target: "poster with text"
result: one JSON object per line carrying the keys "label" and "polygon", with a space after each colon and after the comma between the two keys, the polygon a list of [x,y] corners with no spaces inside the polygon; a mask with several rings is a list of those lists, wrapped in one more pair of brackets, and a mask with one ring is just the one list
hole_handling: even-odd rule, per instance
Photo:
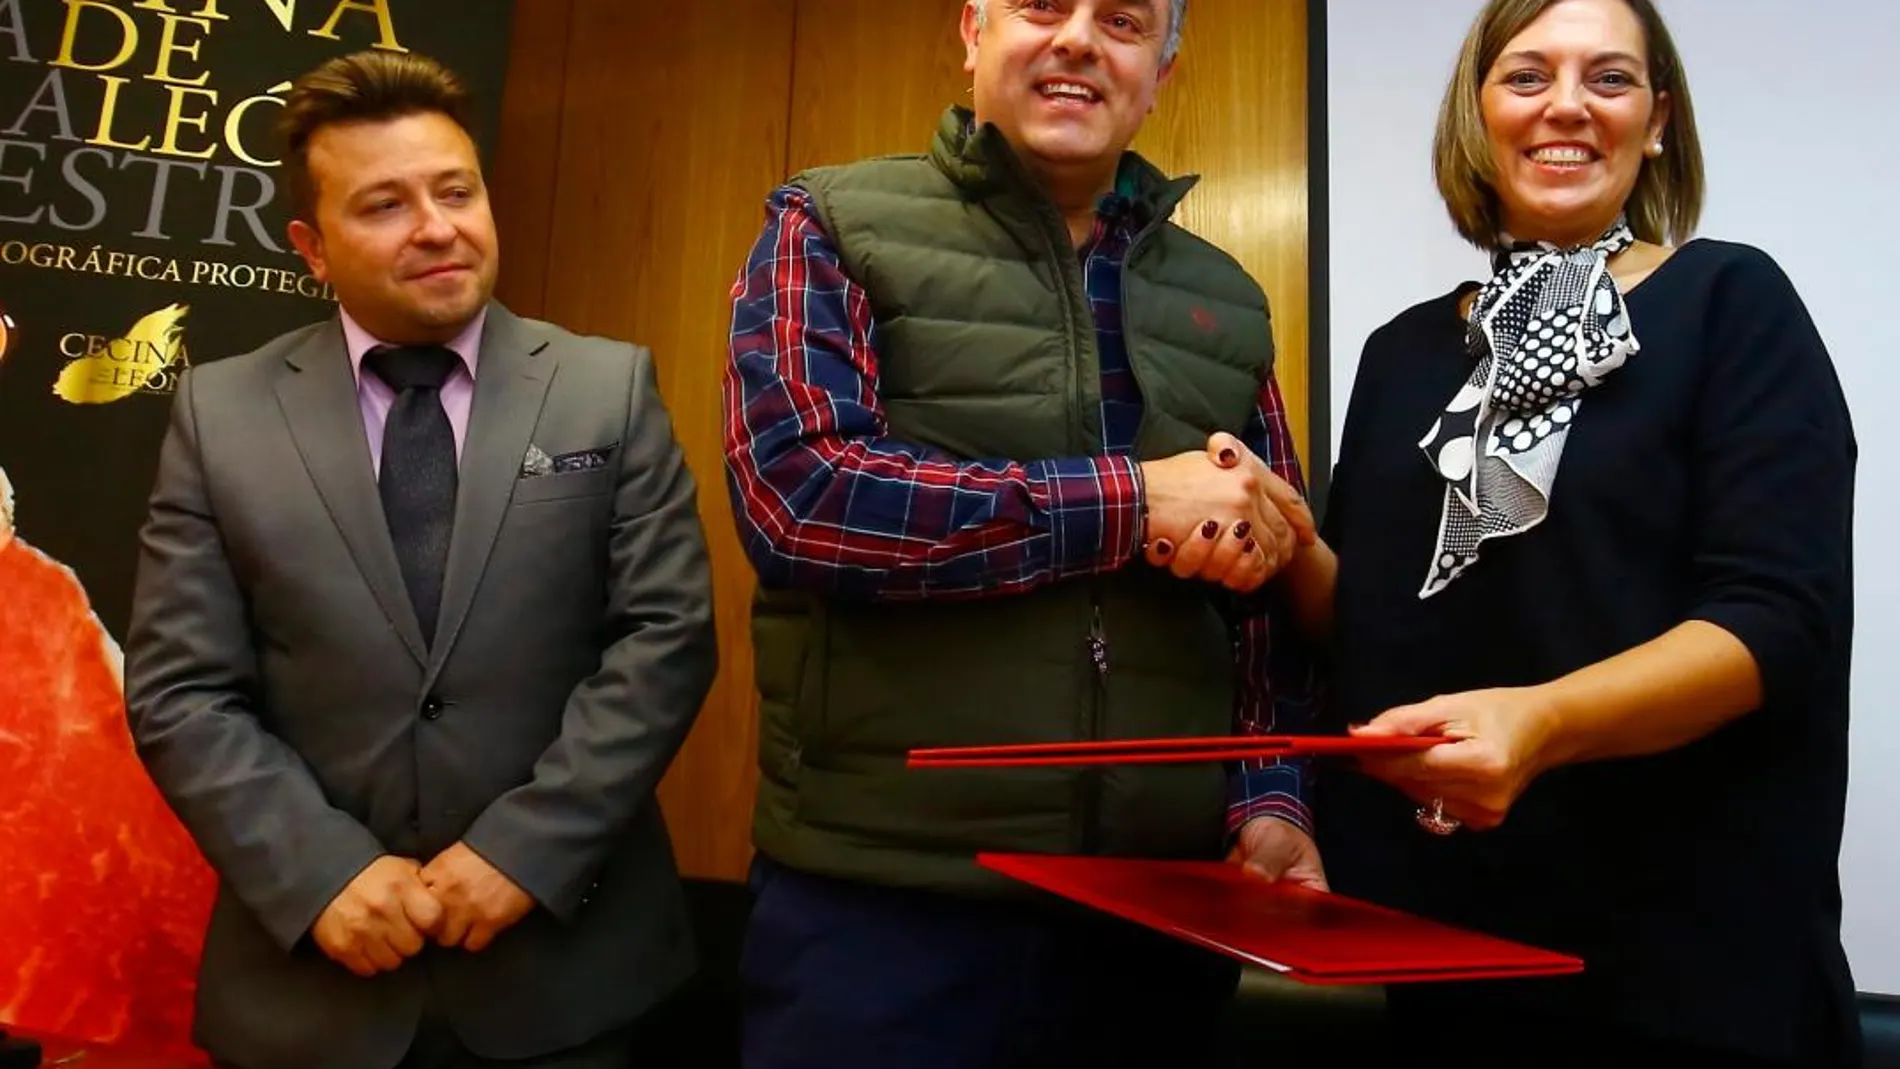
{"label": "poster with text", "polygon": [[284,332],[335,314],[334,296],[308,272],[288,243],[273,129],[292,79],[332,57],[367,48],[425,53],[452,67],[474,92],[476,136],[492,159],[513,0],[0,0],[0,919],[0,1024],[172,1052],[187,1048],[191,985],[213,878],[139,766],[123,718],[121,649],[136,562],[136,544],[178,375],[192,365],[245,352]]}

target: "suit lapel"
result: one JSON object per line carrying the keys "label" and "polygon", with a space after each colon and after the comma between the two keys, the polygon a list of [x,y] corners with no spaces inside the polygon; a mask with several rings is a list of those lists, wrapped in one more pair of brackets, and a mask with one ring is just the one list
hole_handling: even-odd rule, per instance
{"label": "suit lapel", "polygon": [[548,343],[500,305],[491,302],[484,328],[473,399],[460,468],[456,513],[430,676],[439,671],[465,620],[482,577],[532,437],[553,373],[553,360],[542,353]]}
{"label": "suit lapel", "polygon": [[316,333],[312,340],[286,357],[287,369],[277,378],[276,398],[313,484],[345,540],[360,571],[398,634],[419,663],[427,664],[427,650],[406,591],[376,485],[356,387],[339,321],[333,321],[330,329]]}

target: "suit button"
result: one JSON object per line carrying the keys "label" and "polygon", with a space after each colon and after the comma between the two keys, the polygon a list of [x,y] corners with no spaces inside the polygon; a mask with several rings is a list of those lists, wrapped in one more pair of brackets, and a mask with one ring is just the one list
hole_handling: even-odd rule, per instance
{"label": "suit button", "polygon": [[425,700],[422,706],[422,715],[424,719],[432,721],[439,719],[443,712],[445,703],[438,698],[432,696]]}

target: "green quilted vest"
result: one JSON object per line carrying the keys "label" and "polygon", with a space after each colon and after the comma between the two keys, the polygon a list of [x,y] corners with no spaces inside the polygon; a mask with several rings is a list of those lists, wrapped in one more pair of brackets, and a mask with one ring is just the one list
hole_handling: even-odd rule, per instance
{"label": "green quilted vest", "polygon": [[[906,770],[911,747],[1225,733],[1232,729],[1232,641],[1211,585],[1176,580],[1138,561],[1112,574],[1055,582],[1023,596],[892,605],[763,590],[754,606],[753,631],[761,705],[759,794],[754,817],[754,844],[777,861],[811,872],[885,884],[980,892],[1004,886],[971,861],[982,850],[1186,858],[1216,858],[1222,849],[1226,770],[1214,764],[1086,769]],[[994,129],[973,130],[968,111],[950,110],[929,155],[881,158],[795,177],[874,310],[880,385],[892,436],[967,458],[1039,459],[1102,454],[1099,353],[1080,265],[1065,224]],[[1243,431],[1273,358],[1265,295],[1232,258],[1166,220],[1193,180],[1171,180],[1130,154],[1120,184],[1147,222],[1129,250],[1123,281],[1123,331],[1145,404],[1136,453],[1142,461],[1204,448],[1209,433]]]}

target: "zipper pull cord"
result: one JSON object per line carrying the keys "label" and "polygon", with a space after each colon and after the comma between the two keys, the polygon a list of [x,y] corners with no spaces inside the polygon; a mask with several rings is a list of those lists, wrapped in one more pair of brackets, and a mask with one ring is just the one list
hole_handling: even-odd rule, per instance
{"label": "zipper pull cord", "polygon": [[1100,604],[1093,607],[1093,614],[1088,641],[1091,658],[1100,677],[1105,681],[1109,673],[1108,648],[1102,618]]}

